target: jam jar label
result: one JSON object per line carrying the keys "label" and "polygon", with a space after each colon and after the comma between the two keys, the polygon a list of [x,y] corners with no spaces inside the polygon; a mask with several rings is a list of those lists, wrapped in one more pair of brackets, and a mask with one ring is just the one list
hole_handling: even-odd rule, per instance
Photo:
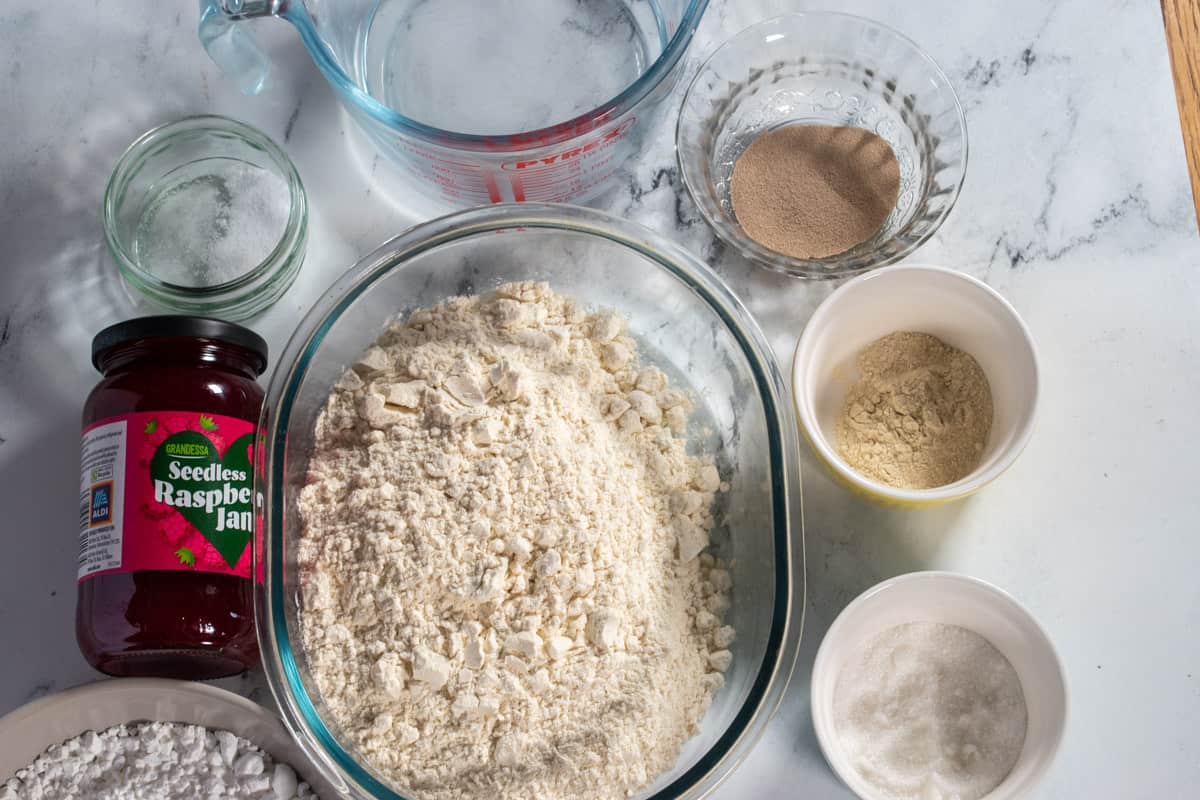
{"label": "jam jar label", "polygon": [[213,414],[168,411],[134,413],[104,420],[85,428],[82,439],[80,501],[79,580],[107,573],[147,570],[195,570],[249,577],[254,520],[252,499],[254,424],[241,419]]}

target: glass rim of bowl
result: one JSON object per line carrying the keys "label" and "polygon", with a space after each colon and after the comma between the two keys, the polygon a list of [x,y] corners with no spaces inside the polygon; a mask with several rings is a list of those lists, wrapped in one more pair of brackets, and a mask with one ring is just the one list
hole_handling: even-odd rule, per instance
{"label": "glass rim of bowl", "polygon": [[568,141],[621,117],[641,103],[673,70],[685,53],[710,0],[688,0],[688,4],[676,29],[655,61],[628,86],[614,97],[587,112],[543,128],[499,134],[469,134],[438,128],[408,117],[376,99],[356,84],[342,68],[312,24],[303,3],[290,3],[279,15],[295,26],[311,56],[327,79],[353,100],[356,105],[381,124],[446,147],[489,151],[516,152]]}
{"label": "glass rim of bowl", "polygon": [[507,203],[455,212],[414,227],[387,241],[347,270],[306,314],[284,348],[268,386],[259,423],[260,443],[255,452],[256,493],[264,507],[251,568],[264,577],[255,594],[255,614],[264,671],[285,723],[310,758],[326,770],[326,778],[354,796],[388,800],[407,800],[340,745],[303,684],[298,655],[304,648],[289,635],[289,587],[285,585],[286,568],[282,524],[285,509],[287,428],[296,394],[321,343],[335,321],[374,283],[422,253],[485,233],[546,229],[599,237],[632,250],[663,268],[704,300],[732,334],[752,370],[771,435],[770,467],[775,526],[775,590],[765,650],[746,697],[729,725],[693,765],[646,800],[670,800],[703,796],[717,787],[745,759],[778,708],[795,668],[804,621],[806,579],[798,430],[786,383],[764,335],[742,303],[711,269],[685,249],[646,227],[590,208],[558,204]]}
{"label": "glass rim of bowl", "polygon": [[[785,13],[753,23],[722,42],[704,59],[684,94],[675,130],[676,159],[684,185],[693,201],[710,227],[722,241],[734,247],[744,258],[778,272],[808,279],[841,279],[895,263],[911,255],[937,232],[955,206],[965,179],[969,156],[969,145],[965,112],[954,85],[939,64],[911,38],[892,27],[875,19],[847,12],[816,10]],[[803,20],[834,20],[872,26],[906,47],[922,61],[940,81],[949,94],[962,140],[961,167],[944,207],[928,230],[892,254],[846,267],[831,268],[856,249],[823,258],[795,258],[762,245],[737,228],[733,228],[715,214],[707,201],[708,194],[699,183],[699,177],[692,172],[682,154],[686,132],[684,111],[701,81],[717,58],[771,27]],[[888,242],[901,234],[914,223],[915,218],[889,237]]]}
{"label": "glass rim of bowl", "polygon": [[[107,248],[127,284],[148,299],[175,312],[193,314],[215,314],[232,321],[242,320],[264,310],[278,300],[294,280],[304,260],[308,234],[306,192],[296,167],[284,151],[267,135],[251,125],[220,115],[205,114],[186,116],[151,128],[134,140],[120,156],[106,184],[102,205],[102,220]],[[119,230],[118,215],[130,183],[149,158],[167,151],[175,144],[211,135],[233,138],[266,155],[289,189],[289,216],[282,235],[271,251],[259,264],[232,280],[209,286],[194,287],[166,282],[142,266],[129,250]]]}

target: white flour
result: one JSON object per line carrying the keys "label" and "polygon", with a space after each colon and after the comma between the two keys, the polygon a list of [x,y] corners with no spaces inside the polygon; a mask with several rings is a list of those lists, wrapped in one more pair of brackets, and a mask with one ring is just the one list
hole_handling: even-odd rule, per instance
{"label": "white flour", "polygon": [[634,343],[616,314],[590,314],[542,284],[511,284],[483,297],[456,298],[393,327],[347,372],[317,424],[316,442],[300,504],[306,525],[298,549],[303,571],[302,628],[306,650],[321,696],[344,733],[384,775],[423,798],[622,798],[671,768],[684,741],[693,735],[729,663],[733,631],[718,621],[728,607],[729,573],[706,553],[714,496],[723,486],[711,461],[687,456],[683,436],[689,403],[656,368],[639,368]]}
{"label": "white flour", "polygon": [[291,766],[274,762],[270,756],[246,740],[225,731],[211,731],[196,725],[157,722],[116,726],[98,733],[90,731],[51,748],[0,788],[0,800],[199,800],[297,800],[317,797],[306,783],[299,782]]}

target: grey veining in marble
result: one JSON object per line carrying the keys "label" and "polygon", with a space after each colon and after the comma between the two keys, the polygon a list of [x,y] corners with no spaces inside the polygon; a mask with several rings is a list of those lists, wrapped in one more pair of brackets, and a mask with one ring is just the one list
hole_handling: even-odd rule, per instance
{"label": "grey veining in marble", "polygon": [[[1200,580],[1200,494],[1193,485],[1200,468],[1200,332],[1200,253],[1158,3],[1083,0],[895,3],[849,0],[843,9],[880,19],[912,37],[946,68],[966,107],[971,151],[964,191],[942,230],[911,261],[949,265],[984,279],[1014,302],[1038,339],[1044,383],[1038,430],[1012,472],[972,500],[929,511],[904,513],[866,505],[837,488],[810,459],[804,475],[810,593],[804,643],[792,687],[766,737],[717,796],[724,798],[847,797],[816,749],[807,712],[808,672],[821,635],[847,600],[881,578],[915,569],[946,568],[977,575],[1009,589],[1037,615],[1061,649],[1072,695],[1071,720],[1061,754],[1038,797],[1184,797],[1200,782]],[[78,416],[94,379],[87,343],[101,326],[141,310],[124,293],[102,245],[99,208],[107,174],[125,146],[148,127],[190,113],[219,112],[256,124],[287,147],[308,187],[311,206],[310,254],[299,280],[278,305],[253,323],[277,352],[300,315],[339,273],[386,238],[432,213],[366,145],[286,24],[267,20],[258,25],[276,62],[272,86],[258,98],[245,98],[213,68],[195,39],[195,4],[11,0],[0,7],[0,521],[0,713],[28,699],[96,678],[76,651],[73,636]],[[804,320],[834,285],[800,282],[747,265],[713,238],[682,186],[674,160],[672,110],[649,149],[600,205],[672,235],[707,259],[755,314],[785,367]],[[689,55],[688,75],[716,44],[758,19],[815,2],[713,1]],[[229,682],[267,704],[271,702],[257,678]]]}

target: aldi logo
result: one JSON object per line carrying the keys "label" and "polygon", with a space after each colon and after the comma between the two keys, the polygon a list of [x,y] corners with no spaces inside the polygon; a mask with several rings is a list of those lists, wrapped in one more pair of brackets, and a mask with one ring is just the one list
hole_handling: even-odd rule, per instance
{"label": "aldi logo", "polygon": [[112,504],[113,484],[112,480],[91,485],[90,494],[89,528],[93,528],[111,523],[113,518],[113,508]]}

